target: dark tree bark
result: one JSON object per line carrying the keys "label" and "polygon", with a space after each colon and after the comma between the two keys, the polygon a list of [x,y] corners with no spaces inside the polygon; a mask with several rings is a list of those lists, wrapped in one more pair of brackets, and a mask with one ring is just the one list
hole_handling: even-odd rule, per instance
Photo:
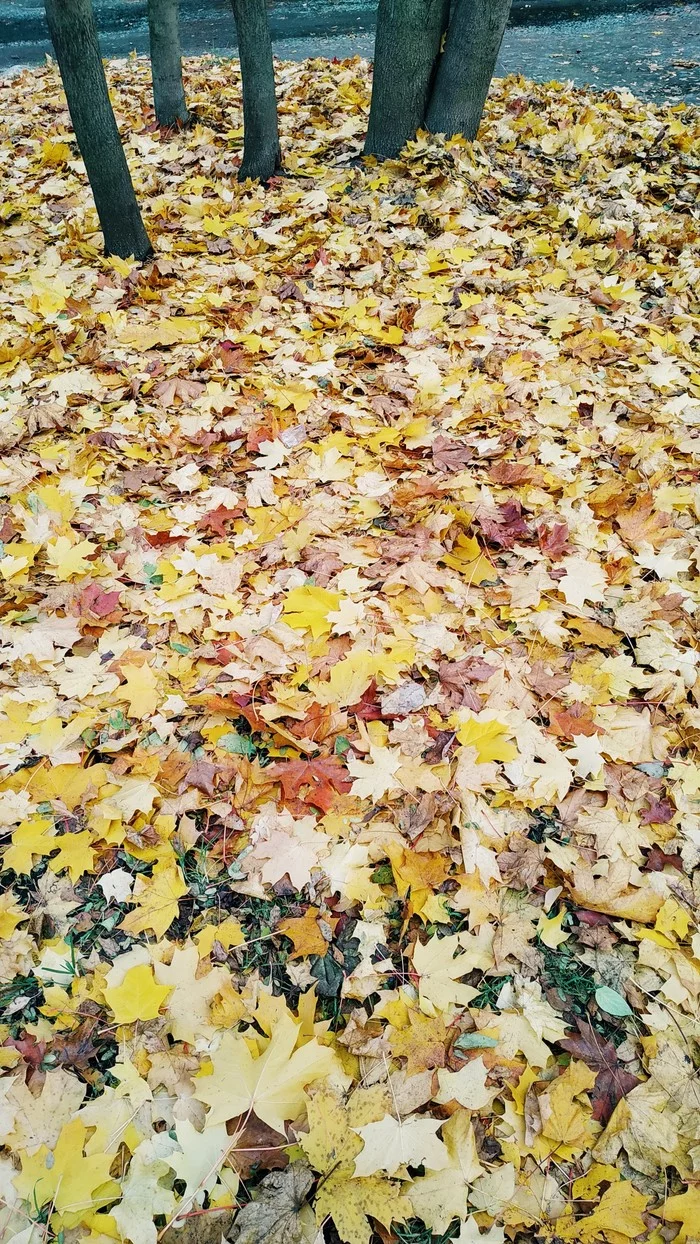
{"label": "dark tree bark", "polygon": [[244,131],[244,146],[243,159],[239,173],[239,180],[252,179],[266,181],[275,174],[281,164],[272,46],[265,0],[231,0],[236,23],[242,82]]}
{"label": "dark tree bark", "polygon": [[104,237],[106,253],[126,258],[132,256],[143,261],[151,252],[150,242],[142,221],[109,97],[100,51],[91,0],[44,0],[47,22],[63,83],[73,126],[90,184]]}
{"label": "dark tree bark", "polygon": [[449,136],[460,134],[470,140],[476,138],[511,6],[511,0],[456,0],[448,27],[444,49],[438,63],[435,82],[426,117],[427,128],[434,133],[443,133]]}
{"label": "dark tree bark", "polygon": [[179,29],[178,0],[148,0],[148,16],[152,81],[155,113],[158,123],[163,126],[172,126],[179,123],[186,124],[189,118],[183,85]]}
{"label": "dark tree bark", "polygon": [[364,153],[386,158],[396,156],[424,123],[436,64],[449,10],[449,0],[379,0],[375,45],[373,86],[369,121]]}

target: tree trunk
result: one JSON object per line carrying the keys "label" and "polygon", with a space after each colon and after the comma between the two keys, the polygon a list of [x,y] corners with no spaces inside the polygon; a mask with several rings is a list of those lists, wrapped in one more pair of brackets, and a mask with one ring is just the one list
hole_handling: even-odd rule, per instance
{"label": "tree trunk", "polygon": [[476,138],[511,6],[511,0],[456,0],[447,33],[444,49],[438,63],[434,86],[427,113],[427,127],[431,132],[451,135],[460,134],[471,140]]}
{"label": "tree trunk", "polygon": [[405,145],[423,124],[442,38],[448,18],[449,0],[379,0],[375,44],[373,84],[369,121],[364,153],[385,158],[397,156]]}
{"label": "tree trunk", "polygon": [[155,112],[158,123],[163,126],[172,126],[178,123],[185,124],[189,118],[183,85],[179,31],[178,0],[148,0],[148,15],[151,68]]}
{"label": "tree trunk", "polygon": [[109,97],[100,51],[91,0],[44,0],[47,22],[62,79],[72,123],[91,187],[104,238],[106,252],[124,258],[131,256],[143,261],[151,252],[151,245],[142,221]]}
{"label": "tree trunk", "polygon": [[266,181],[275,174],[281,164],[272,46],[265,0],[231,0],[236,23],[242,82],[244,133],[244,146],[243,159],[239,173],[239,180],[252,179]]}

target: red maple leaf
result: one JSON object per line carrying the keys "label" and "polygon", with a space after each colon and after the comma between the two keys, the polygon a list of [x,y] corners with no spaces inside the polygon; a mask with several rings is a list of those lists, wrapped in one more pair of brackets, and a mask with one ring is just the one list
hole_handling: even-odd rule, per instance
{"label": "red maple leaf", "polygon": [[366,721],[378,720],[382,718],[382,714],[381,709],[377,701],[377,691],[376,682],[373,680],[363,694],[360,700],[354,705],[350,706],[349,711],[356,717]]}
{"label": "red maple leaf", "polygon": [[[664,852],[655,844],[648,852],[645,864],[642,867],[642,871],[662,871],[667,866],[673,867],[680,872],[684,871],[681,857],[676,854],[669,854]],[[646,851],[648,848],[641,848]]]}
{"label": "red maple leaf", "polygon": [[149,545],[154,548],[166,547],[172,544],[180,544],[188,537],[180,535],[174,536],[166,531],[159,531],[157,532],[145,532],[144,534]]}
{"label": "red maple leaf", "polygon": [[574,702],[566,708],[551,713],[550,731],[561,737],[572,737],[579,735],[590,737],[597,733],[597,728],[592,718],[590,706],[578,702]]}
{"label": "red maple leaf", "polygon": [[22,1029],[21,1036],[16,1038],[11,1036],[7,1037],[3,1043],[4,1047],[12,1047],[19,1051],[23,1060],[32,1070],[36,1070],[41,1064],[46,1054],[46,1043],[42,1041],[37,1041],[36,1037]]}
{"label": "red maple leaf", "polygon": [[677,809],[666,799],[652,801],[648,807],[640,812],[640,820],[642,824],[665,824],[671,821]]}
{"label": "red maple leaf", "polygon": [[431,447],[432,458],[435,465],[442,472],[448,474],[458,472],[470,462],[474,455],[474,451],[466,442],[439,434],[434,440]]}
{"label": "red maple leaf", "polygon": [[527,482],[531,478],[533,469],[531,466],[512,463],[499,462],[490,468],[488,474],[489,478],[495,483],[506,486]]}
{"label": "red maple leaf", "polygon": [[220,505],[216,509],[206,512],[197,524],[197,530],[208,530],[224,538],[228,535],[223,524],[241,516],[243,512],[238,508],[230,509]]}
{"label": "red maple leaf", "polygon": [[220,344],[218,353],[225,374],[244,375],[252,370],[252,361],[241,348],[236,347],[235,343],[225,341]]}
{"label": "red maple leaf", "polygon": [[260,445],[265,442],[275,440],[279,429],[276,420],[273,419],[272,426],[259,425],[249,430],[246,441],[246,448],[249,453],[257,453]]}
{"label": "red maple leaf", "polygon": [[346,793],[352,784],[346,770],[335,756],[317,758],[310,760],[293,760],[275,764],[266,770],[266,776],[280,782],[285,802],[300,799],[304,803],[314,805],[326,814],[333,805],[335,794]]}
{"label": "red maple leaf", "polygon": [[218,766],[202,759],[196,761],[189,769],[186,775],[185,782],[181,784],[180,790],[184,790],[191,785],[209,796],[214,796],[215,792],[214,784],[216,776],[220,771]]}
{"label": "red maple leaf", "polygon": [[518,540],[529,537],[530,531],[528,525],[522,516],[522,508],[520,502],[515,498],[498,507],[498,521],[483,517],[479,521],[482,532],[487,542],[499,548],[511,549]]}
{"label": "red maple leaf", "polygon": [[95,617],[104,617],[110,614],[119,606],[120,591],[106,592],[95,583],[91,583],[84,588],[79,598],[81,611],[92,613]]}
{"label": "red maple leaf", "polygon": [[551,527],[542,524],[538,529],[538,537],[541,550],[554,560],[558,560],[571,550],[568,541],[569,532],[567,524],[555,522]]}
{"label": "red maple leaf", "polygon": [[612,1042],[603,1038],[589,1023],[577,1018],[576,1023],[580,1032],[558,1042],[562,1047],[577,1058],[581,1058],[597,1075],[591,1094],[593,1109],[592,1116],[597,1122],[607,1123],[617,1103],[641,1081],[620,1064],[616,1049]]}

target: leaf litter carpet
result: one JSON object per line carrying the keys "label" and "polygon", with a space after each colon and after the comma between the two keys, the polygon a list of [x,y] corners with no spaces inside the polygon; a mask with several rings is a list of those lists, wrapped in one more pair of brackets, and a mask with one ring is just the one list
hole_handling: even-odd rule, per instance
{"label": "leaf litter carpet", "polygon": [[2,599],[0,997],[0,1233],[7,1244],[154,1244],[441,1241],[683,1242],[700,1239],[699,819],[697,600],[700,420],[697,112],[514,79],[495,83],[479,145],[418,138],[399,163],[357,163],[368,101],[368,67],[361,61],[278,66],[286,176],[265,190],[235,183],[243,133],[235,66],[193,60],[185,76],[198,123],[182,135],[155,131],[144,61],[109,66],[117,112],[157,257],[145,267],[105,258],[54,67],[1,83],[0,363]]}

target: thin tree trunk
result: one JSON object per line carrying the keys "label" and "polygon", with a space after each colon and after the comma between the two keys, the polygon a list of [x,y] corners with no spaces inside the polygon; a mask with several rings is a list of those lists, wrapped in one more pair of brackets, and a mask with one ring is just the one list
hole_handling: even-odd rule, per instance
{"label": "thin tree trunk", "polygon": [[143,261],[151,252],[151,245],[142,221],[109,97],[100,51],[91,0],[44,0],[47,22],[61,75],[73,126],[92,191],[104,238],[106,252],[125,258],[132,256]]}
{"label": "thin tree trunk", "polygon": [[364,153],[385,158],[396,156],[424,123],[436,63],[449,12],[449,0],[379,0],[375,45],[373,85],[369,121]]}
{"label": "thin tree trunk", "polygon": [[476,138],[511,6],[511,0],[456,0],[448,28],[444,49],[438,63],[434,86],[427,114],[427,125],[432,133],[461,134],[470,140]]}
{"label": "thin tree trunk", "polygon": [[183,85],[179,29],[178,0],[148,0],[148,15],[151,67],[155,113],[158,123],[163,126],[172,126],[178,123],[185,124],[189,118]]}
{"label": "thin tree trunk", "polygon": [[236,23],[242,82],[244,131],[244,152],[238,180],[252,179],[266,181],[275,174],[281,164],[272,46],[265,0],[231,0]]}

